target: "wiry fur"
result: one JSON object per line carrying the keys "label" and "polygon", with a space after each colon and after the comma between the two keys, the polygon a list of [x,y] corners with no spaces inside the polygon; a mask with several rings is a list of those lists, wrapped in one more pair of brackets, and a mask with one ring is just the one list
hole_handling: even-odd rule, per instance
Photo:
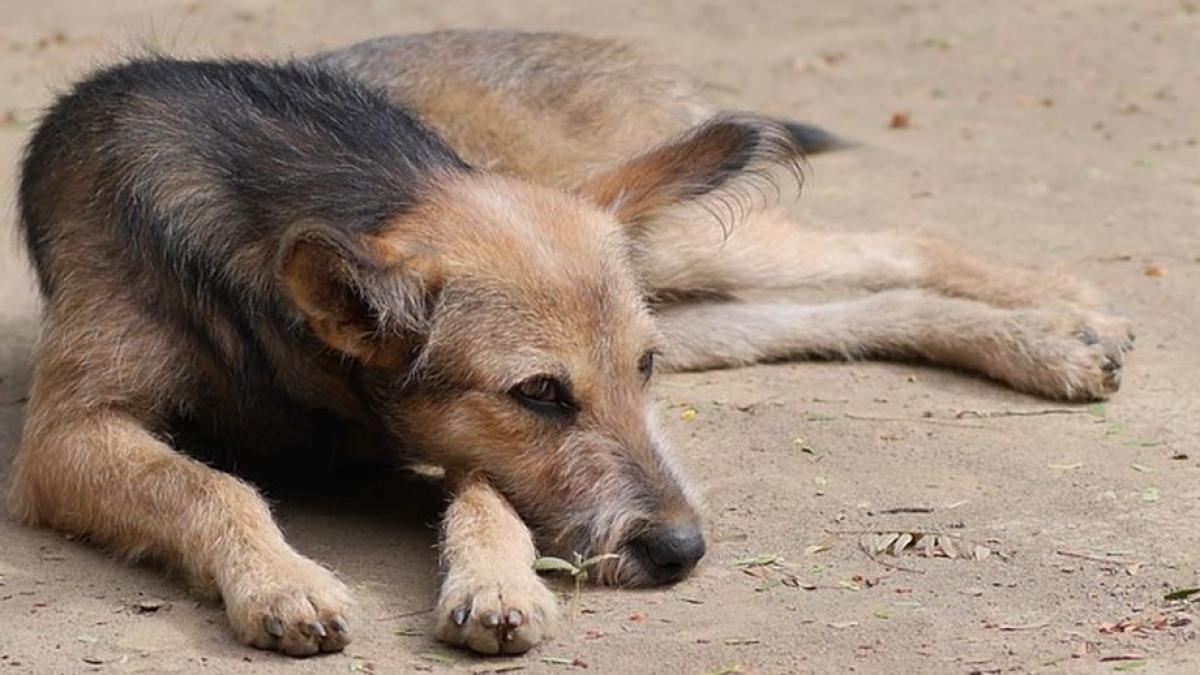
{"label": "wiry fur", "polygon": [[[641,586],[677,580],[702,556],[697,498],[674,467],[645,392],[652,355],[672,369],[710,368],[805,356],[916,358],[968,369],[1035,394],[1083,401],[1115,392],[1131,333],[1127,321],[1099,312],[1095,294],[1072,278],[993,264],[941,240],[901,233],[843,235],[805,231],[766,206],[781,174],[800,176],[802,150],[827,150],[838,143],[811,127],[744,114],[717,114],[682,80],[620,43],[563,35],[496,32],[446,32],[371,41],[303,63],[187,62],[152,57],[101,71],[76,86],[47,113],[27,150],[21,185],[22,224],[46,301],[45,323],[10,500],[19,517],[87,536],[128,556],[153,556],[179,568],[197,589],[222,597],[235,634],[246,643],[299,655],[341,649],[349,640],[350,599],[334,574],[290,549],[255,489],[193,456],[239,465],[264,455],[290,462],[299,453],[371,455],[441,465],[451,497],[442,527],[443,586],[434,623],[439,639],[486,653],[525,651],[551,633],[556,604],[530,567],[537,551],[561,556],[618,553],[590,571],[601,582]],[[832,284],[878,291],[866,298],[819,306],[738,301],[738,292]],[[526,394],[545,381],[554,382],[552,406]]]}

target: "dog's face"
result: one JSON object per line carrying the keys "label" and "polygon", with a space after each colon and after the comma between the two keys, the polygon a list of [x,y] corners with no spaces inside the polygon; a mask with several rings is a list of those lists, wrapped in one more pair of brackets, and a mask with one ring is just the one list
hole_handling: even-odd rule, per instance
{"label": "dog's face", "polygon": [[764,149],[765,128],[740,121],[720,121],[595,177],[572,195],[484,173],[446,178],[429,198],[365,242],[368,271],[312,241],[293,246],[284,265],[284,281],[318,337],[368,365],[365,379],[374,408],[393,435],[451,472],[483,470],[533,529],[543,552],[566,558],[616,552],[618,557],[591,570],[602,581],[631,585],[665,584],[685,577],[704,554],[705,545],[694,500],[669,459],[647,392],[660,344],[635,264],[636,228],[662,209],[715,190],[752,167]]}

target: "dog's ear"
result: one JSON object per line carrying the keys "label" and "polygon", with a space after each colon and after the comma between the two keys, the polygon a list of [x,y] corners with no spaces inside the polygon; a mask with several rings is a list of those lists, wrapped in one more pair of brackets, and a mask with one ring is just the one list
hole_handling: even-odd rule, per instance
{"label": "dog's ear", "polygon": [[773,176],[776,170],[782,167],[800,181],[803,150],[784,126],[769,119],[748,115],[727,114],[718,116],[649,151],[594,174],[577,187],[576,191],[594,202],[634,229],[668,209],[689,204],[699,204],[723,219],[726,213],[733,219],[750,208],[753,200],[774,188]]}
{"label": "dog's ear", "polygon": [[408,366],[428,331],[428,321],[440,282],[436,270],[403,253],[400,245],[391,238],[351,235],[320,227],[305,227],[289,236],[280,250],[279,275],[287,295],[304,316],[312,332],[328,346],[375,368],[402,369]]}

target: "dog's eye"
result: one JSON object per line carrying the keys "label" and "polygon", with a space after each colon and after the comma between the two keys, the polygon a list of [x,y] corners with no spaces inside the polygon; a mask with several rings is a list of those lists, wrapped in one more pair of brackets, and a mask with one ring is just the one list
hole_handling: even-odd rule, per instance
{"label": "dog's eye", "polygon": [[574,410],[574,403],[562,382],[551,377],[539,376],[527,380],[514,387],[509,393],[521,404],[532,411],[545,415],[559,415],[569,413]]}
{"label": "dog's eye", "polygon": [[648,380],[653,373],[654,367],[655,355],[655,351],[648,351],[642,355],[638,363],[638,369],[644,380]]}

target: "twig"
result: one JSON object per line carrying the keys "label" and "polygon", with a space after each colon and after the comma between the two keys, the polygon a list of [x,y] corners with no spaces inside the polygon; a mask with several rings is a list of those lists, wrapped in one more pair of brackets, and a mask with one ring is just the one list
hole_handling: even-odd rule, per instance
{"label": "twig", "polygon": [[931,536],[941,536],[959,539],[963,538],[961,534],[936,531],[913,529],[874,529],[852,530],[832,530],[827,528],[823,531],[828,534],[843,536],[852,535],[860,536],[870,534],[877,535],[899,533],[906,533],[914,535]]}
{"label": "twig", "polygon": [[881,560],[871,553],[861,540],[858,543],[859,550],[872,561],[886,568],[918,574],[925,574],[923,570],[903,566],[887,562]]}
{"label": "twig", "polygon": [[752,402],[743,404],[734,404],[735,409],[741,412],[749,412],[761,405],[767,403],[780,399],[787,395],[786,392],[784,392],[756,400]]}
{"label": "twig", "polygon": [[920,423],[958,428],[971,428],[997,431],[998,429],[990,426],[926,418],[889,417],[887,416],[874,416],[851,413],[843,413],[846,418],[854,420],[889,422]]}
{"label": "twig", "polygon": [[966,417],[981,418],[1024,417],[1034,416],[1086,414],[1089,412],[1085,409],[1059,408],[1045,408],[1047,409],[1021,410],[982,411],[970,409],[958,411],[955,415],[955,419],[962,419]]}
{"label": "twig", "polygon": [[1133,560],[1124,560],[1116,558],[1091,554],[1084,552],[1061,550],[1055,550],[1056,554],[1068,557],[1083,559],[1091,561],[1128,566],[1141,565],[1146,564],[1139,561]]}
{"label": "twig", "polygon": [[1044,621],[1027,624],[1002,624],[997,626],[997,629],[1001,631],[1011,632],[1033,630],[1044,628],[1049,625],[1050,621],[1046,620]]}
{"label": "twig", "polygon": [[915,506],[913,507],[895,507],[881,510],[876,513],[883,514],[900,514],[904,513],[915,514],[927,514],[935,512],[933,507],[925,507]]}

